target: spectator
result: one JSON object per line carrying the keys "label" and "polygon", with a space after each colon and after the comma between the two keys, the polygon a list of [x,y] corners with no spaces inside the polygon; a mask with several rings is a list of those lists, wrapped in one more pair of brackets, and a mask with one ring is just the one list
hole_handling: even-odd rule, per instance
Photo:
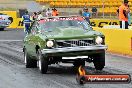
{"label": "spectator", "polygon": [[38,16],[37,17],[37,12],[34,12],[32,16],[32,19],[35,20],[36,20]]}
{"label": "spectator", "polygon": [[24,30],[26,34],[29,34],[30,32],[29,28],[31,24],[32,20],[31,16],[27,13],[29,12],[27,10],[24,15],[22,17],[22,21],[24,24]]}
{"label": "spectator", "polygon": [[92,17],[95,16],[93,17],[97,17],[98,11],[97,13],[97,8],[96,7],[92,7],[92,11],[91,9],[92,13]]}
{"label": "spectator", "polygon": [[52,16],[58,16],[59,15],[58,11],[54,8],[52,10]]}
{"label": "spectator", "polygon": [[85,16],[86,21],[90,24],[90,20],[89,20],[91,17],[91,15],[89,11],[88,12],[88,8],[84,8],[83,11],[84,11],[82,15],[84,18]]}
{"label": "spectator", "polygon": [[82,16],[82,10],[79,10],[79,15]]}
{"label": "spectator", "polygon": [[48,17],[52,16],[52,11],[48,8],[46,12],[46,16]]}
{"label": "spectator", "polygon": [[129,11],[128,4],[129,1],[128,0],[124,0],[123,4],[119,7],[119,16],[120,24],[120,28],[124,29],[128,29],[128,15]]}
{"label": "spectator", "polygon": [[42,12],[38,12],[38,16],[37,20],[41,20],[43,17],[44,16],[40,13]]}
{"label": "spectator", "polygon": [[46,12],[46,6],[42,6],[42,12]]}

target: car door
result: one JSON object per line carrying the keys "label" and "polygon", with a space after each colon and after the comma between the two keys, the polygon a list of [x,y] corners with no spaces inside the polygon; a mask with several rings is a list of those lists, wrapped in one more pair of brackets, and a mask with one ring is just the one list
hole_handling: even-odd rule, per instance
{"label": "car door", "polygon": [[30,33],[29,33],[27,37],[26,35],[25,42],[25,46],[27,50],[28,53],[32,56],[37,56],[35,55],[36,53],[36,48],[35,50],[36,43],[35,45],[36,41],[36,35],[37,31],[36,30],[37,24],[38,23],[34,22],[31,27],[30,29]]}

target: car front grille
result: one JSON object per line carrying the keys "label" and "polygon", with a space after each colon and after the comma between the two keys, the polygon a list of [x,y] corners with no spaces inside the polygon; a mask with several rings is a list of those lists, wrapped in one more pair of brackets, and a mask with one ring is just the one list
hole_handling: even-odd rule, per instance
{"label": "car front grille", "polygon": [[88,39],[75,40],[57,40],[57,43],[58,47],[70,47],[83,46],[90,46],[95,44],[94,39],[92,38],[90,38]]}

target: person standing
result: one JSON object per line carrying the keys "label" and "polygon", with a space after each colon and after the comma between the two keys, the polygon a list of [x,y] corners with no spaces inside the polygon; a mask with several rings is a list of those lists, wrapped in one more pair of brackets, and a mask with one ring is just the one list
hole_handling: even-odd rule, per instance
{"label": "person standing", "polygon": [[129,1],[128,0],[124,0],[123,4],[119,7],[119,16],[120,24],[120,28],[124,29],[128,29],[128,15],[129,11],[128,4]]}
{"label": "person standing", "polygon": [[38,16],[37,17],[37,12],[34,12],[32,16],[32,19],[35,20],[36,20]]}
{"label": "person standing", "polygon": [[91,10],[92,12],[92,17],[97,17],[98,11],[97,13],[97,8],[95,6],[91,8],[93,9]]}
{"label": "person standing", "polygon": [[46,12],[46,16],[49,17],[53,16],[52,15],[52,12],[49,7]]}
{"label": "person standing", "polygon": [[58,16],[59,14],[57,10],[58,9],[53,8],[52,11],[52,16]]}
{"label": "person standing", "polygon": [[30,29],[29,28],[31,24],[32,20],[32,18],[28,13],[28,11],[26,11],[24,15],[22,17],[22,21],[24,25],[24,30],[26,34],[29,34],[30,33]]}
{"label": "person standing", "polygon": [[89,11],[88,12],[88,8],[84,8],[83,12],[84,11],[82,14],[82,15],[86,20],[90,25],[90,19],[91,15]]}
{"label": "person standing", "polygon": [[79,10],[79,15],[82,16],[82,10]]}
{"label": "person standing", "polygon": [[43,17],[42,12],[40,11],[38,12],[38,16],[37,20],[41,20]]}

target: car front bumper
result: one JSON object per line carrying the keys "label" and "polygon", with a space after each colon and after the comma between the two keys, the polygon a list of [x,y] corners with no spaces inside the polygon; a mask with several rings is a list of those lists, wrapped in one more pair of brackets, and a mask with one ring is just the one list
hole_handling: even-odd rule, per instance
{"label": "car front bumper", "polygon": [[4,24],[0,24],[0,28],[10,27],[9,26],[9,25]]}
{"label": "car front bumper", "polygon": [[1,22],[0,20],[0,28],[4,28],[9,26],[10,24],[10,22],[6,21],[8,22]]}
{"label": "car front bumper", "polygon": [[80,52],[92,51],[105,50],[108,48],[106,45],[95,45],[93,46],[85,46],[71,47],[59,48],[45,49],[41,50],[42,54],[49,54],[62,53],[67,53]]}

